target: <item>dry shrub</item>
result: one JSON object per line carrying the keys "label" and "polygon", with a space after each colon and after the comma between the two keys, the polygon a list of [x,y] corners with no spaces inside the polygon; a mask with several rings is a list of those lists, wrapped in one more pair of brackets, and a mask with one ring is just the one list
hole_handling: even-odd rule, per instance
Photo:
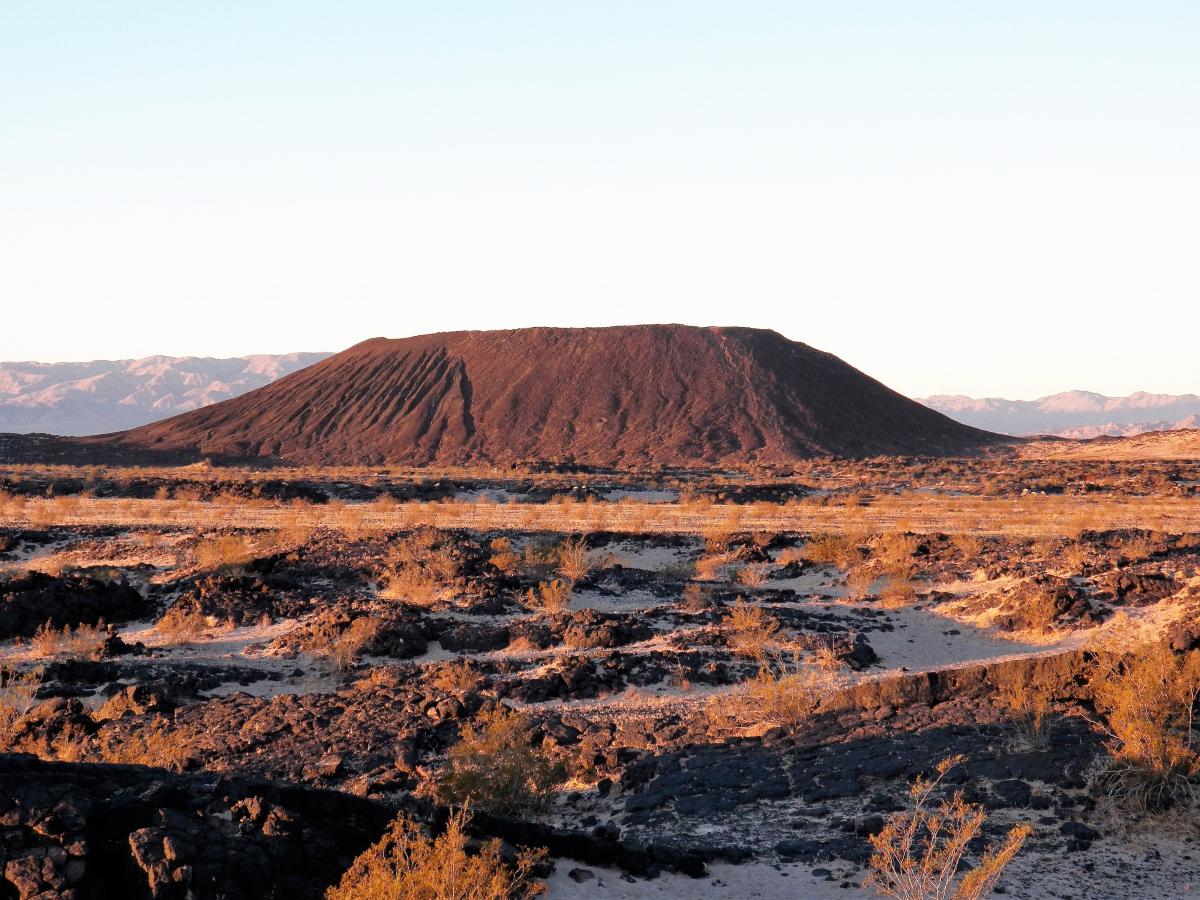
{"label": "dry shrub", "polygon": [[361,854],[343,876],[338,885],[325,891],[326,900],[522,900],[540,895],[545,888],[533,878],[534,869],[546,858],[545,850],[519,852],[511,866],[503,861],[499,839],[488,840],[474,854],[467,851],[468,811],[464,808],[452,814],[443,833],[432,840],[407,816],[399,816],[380,840]]}
{"label": "dry shrub", "polygon": [[832,533],[813,533],[800,550],[804,560],[814,564],[825,565],[833,565],[843,569],[848,568],[860,560],[859,543],[852,535]]}
{"label": "dry shrub", "polygon": [[313,655],[326,661],[335,671],[344,672],[354,668],[358,663],[363,648],[373,640],[382,624],[380,619],[369,616],[365,616],[353,620],[345,629],[339,628],[335,623],[327,621],[320,623],[305,643],[303,648]]}
{"label": "dry shrub", "polygon": [[69,625],[63,627],[61,631],[55,629],[48,620],[38,628],[31,640],[31,648],[34,656],[41,658],[67,653],[74,657],[86,657],[98,650],[105,640],[106,633],[102,623],[94,625],[81,624],[73,629]]}
{"label": "dry shrub", "polygon": [[447,663],[437,669],[430,680],[431,685],[440,690],[453,693],[463,693],[475,690],[482,686],[484,679],[477,666],[467,659]]}
{"label": "dry shrub", "polygon": [[797,729],[809,720],[825,697],[834,691],[841,682],[836,673],[796,662],[790,668],[781,657],[770,661],[764,660],[755,676],[728,694],[714,697],[708,702],[707,711],[710,723],[719,728],[738,728],[773,725],[792,730]]}
{"label": "dry shrub", "polygon": [[780,567],[785,567],[807,561],[803,548],[797,547],[786,547],[777,555],[776,562]]}
{"label": "dry shrub", "polygon": [[695,562],[695,578],[704,581],[713,581],[718,579],[721,569],[737,560],[740,555],[737,551],[729,550],[720,553],[710,554],[702,557]]}
{"label": "dry shrub", "polygon": [[1001,705],[1012,713],[1018,736],[1019,745],[1026,749],[1043,749],[1048,742],[1047,718],[1050,711],[1052,697],[1048,686],[1035,682],[1026,671],[1000,687],[997,698]]}
{"label": "dry shrub", "polygon": [[870,570],[866,568],[855,568],[846,575],[846,583],[849,598],[862,599],[867,598],[876,579],[876,575]]}
{"label": "dry shrub", "polygon": [[308,544],[311,540],[315,530],[310,524],[292,523],[284,526],[277,530],[274,536],[274,552],[294,551]]}
{"label": "dry shrub", "polygon": [[41,685],[44,672],[40,669],[30,670],[22,672],[12,668],[0,666],[0,751],[11,749],[15,729],[18,724],[33,707],[37,692]]}
{"label": "dry shrub", "polygon": [[532,811],[544,805],[553,790],[563,779],[562,769],[537,748],[533,747],[533,724],[523,713],[499,706],[480,714],[474,723],[464,728],[459,743],[451,748],[447,762],[436,785],[436,792],[442,801],[456,805],[471,804],[489,813],[508,814]]}
{"label": "dry shrub", "polygon": [[1162,811],[1181,805],[1193,807],[1197,799],[1195,780],[1200,771],[1193,730],[1193,709],[1200,692],[1200,651],[1177,655],[1164,644],[1148,644],[1122,655],[1101,657],[1092,683],[1096,708],[1106,717],[1102,729],[1109,735],[1109,757],[1092,775],[1092,787],[1124,811],[1137,815]]}
{"label": "dry shrub", "polygon": [[404,563],[395,566],[385,572],[379,592],[379,596],[384,599],[401,601],[420,606],[429,606],[435,603],[441,598],[443,589],[438,580],[418,564]]}
{"label": "dry shrub", "polygon": [[964,759],[960,755],[937,763],[935,778],[918,778],[910,788],[911,808],[907,811],[893,814],[879,833],[869,838],[873,851],[869,864],[872,870],[865,882],[880,895],[898,900],[974,900],[991,894],[1005,868],[1017,854],[1032,830],[1028,825],[1014,826],[999,849],[988,848],[977,866],[959,873],[969,844],[982,830],[987,817],[981,805],[966,803],[960,790],[934,805],[931,796],[948,771]]}
{"label": "dry shrub", "polygon": [[1127,540],[1122,547],[1122,554],[1132,562],[1142,561],[1148,558],[1159,549],[1159,545],[1154,542],[1148,535],[1138,535]]}
{"label": "dry shrub", "polygon": [[246,535],[236,533],[206,536],[197,544],[194,552],[197,565],[202,569],[207,570],[234,571],[247,564],[255,558],[257,551],[254,544]]}
{"label": "dry shrub", "polygon": [[102,734],[99,747],[99,755],[104,762],[150,766],[169,769],[177,772],[183,770],[190,758],[198,736],[191,728],[180,726],[162,716],[156,716],[145,726],[127,732]]}
{"label": "dry shrub", "polygon": [[689,582],[684,587],[681,593],[682,608],[688,612],[702,612],[710,608],[710,594],[703,586],[695,582]]}
{"label": "dry shrub", "polygon": [[511,540],[505,537],[497,537],[490,542],[489,547],[492,552],[488,560],[502,575],[515,575],[521,570],[522,556],[514,551]]}
{"label": "dry shrub", "polygon": [[184,644],[196,641],[203,637],[208,627],[208,621],[198,608],[184,609],[176,604],[166,611],[156,624],[156,629],[167,638],[169,642],[176,644]]}
{"label": "dry shrub", "polygon": [[684,581],[688,581],[696,576],[696,566],[695,562],[688,560],[680,560],[665,565],[660,569],[658,574],[664,578],[673,580]]}
{"label": "dry shrub", "polygon": [[732,607],[725,623],[730,631],[728,638],[729,646],[734,653],[751,659],[762,660],[774,642],[780,628],[778,621],[761,607],[748,604],[744,599],[739,597]]}
{"label": "dry shrub", "polygon": [[1085,544],[1073,543],[1062,552],[1061,558],[1068,573],[1073,574],[1081,573],[1087,564],[1090,556],[1089,548]]}
{"label": "dry shrub", "polygon": [[769,568],[765,563],[753,563],[742,566],[737,572],[736,577],[736,581],[741,584],[752,589],[760,587],[766,582]]}
{"label": "dry shrub", "polygon": [[539,609],[544,612],[552,614],[559,613],[566,609],[569,603],[573,589],[573,584],[559,579],[547,582],[543,582],[528,590],[525,598],[527,606],[532,609]]}
{"label": "dry shrub", "polygon": [[895,575],[887,576],[886,581],[879,593],[881,605],[886,608],[898,608],[908,606],[916,601],[916,590],[911,580]]}
{"label": "dry shrub", "polygon": [[888,533],[878,539],[877,546],[880,563],[884,572],[902,578],[911,578],[915,570],[913,559],[919,543],[917,536],[901,533]]}
{"label": "dry shrub", "polygon": [[968,533],[957,533],[952,538],[952,543],[956,550],[969,561],[977,561],[984,548],[984,544],[982,540],[975,535]]}
{"label": "dry shrub", "polygon": [[399,600],[422,606],[428,606],[440,599],[449,582],[458,577],[461,566],[461,555],[442,532],[432,529],[420,529],[393,544],[383,578],[380,596],[386,599]]}
{"label": "dry shrub", "polygon": [[846,662],[838,656],[833,647],[828,645],[823,645],[813,650],[810,656],[810,663],[825,672],[839,672],[846,668]]}
{"label": "dry shrub", "polygon": [[593,560],[586,543],[582,538],[564,540],[555,550],[555,556],[558,572],[564,579],[573,582],[586,578],[593,566]]}

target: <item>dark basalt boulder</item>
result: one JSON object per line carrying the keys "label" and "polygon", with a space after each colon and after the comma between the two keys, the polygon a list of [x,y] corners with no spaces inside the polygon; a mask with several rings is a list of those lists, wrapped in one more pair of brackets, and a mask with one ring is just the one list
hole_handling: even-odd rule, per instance
{"label": "dark basalt boulder", "polygon": [[32,636],[43,623],[49,622],[52,627],[94,625],[101,621],[119,622],[152,615],[152,605],[135,589],[124,580],[110,581],[93,576],[76,574],[57,576],[36,572],[28,575],[0,581],[0,639]]}
{"label": "dark basalt boulder", "polygon": [[0,755],[0,897],[72,900],[183,900],[261,900],[265,897],[318,898],[338,880],[355,856],[378,837],[393,814],[382,805],[349,795],[211,774],[183,775],[137,766],[46,762],[24,755]]}

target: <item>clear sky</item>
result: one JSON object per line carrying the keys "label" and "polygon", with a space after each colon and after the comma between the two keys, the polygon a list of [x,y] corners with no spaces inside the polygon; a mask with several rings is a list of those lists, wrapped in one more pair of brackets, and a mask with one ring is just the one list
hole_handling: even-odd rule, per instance
{"label": "clear sky", "polygon": [[676,321],[764,326],[837,354],[899,390],[1031,397],[1060,390],[1200,392],[1200,5],[1190,2],[664,2],[220,2],[5,2],[0,5],[0,359],[52,360],[339,349],[370,336],[474,328]]}

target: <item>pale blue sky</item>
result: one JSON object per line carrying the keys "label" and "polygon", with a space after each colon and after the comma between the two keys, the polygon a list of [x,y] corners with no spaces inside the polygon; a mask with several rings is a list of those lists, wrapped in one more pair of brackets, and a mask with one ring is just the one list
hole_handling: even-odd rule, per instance
{"label": "pale blue sky", "polygon": [[53,360],[167,354],[221,355],[340,348],[367,337],[466,328],[671,321],[765,326],[833,352],[907,394],[953,392],[1030,397],[1063,389],[1200,391],[1200,52],[1200,7],[1193,3],[652,2],[264,3],[6,2],[0,17],[0,358]]}

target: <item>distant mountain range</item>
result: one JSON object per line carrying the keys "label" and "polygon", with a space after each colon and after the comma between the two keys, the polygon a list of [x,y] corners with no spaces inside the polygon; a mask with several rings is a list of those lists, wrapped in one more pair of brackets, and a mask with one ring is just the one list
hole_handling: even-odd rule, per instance
{"label": "distant mountain range", "polygon": [[46,433],[75,436],[106,433],[135,427],[235,397],[328,357],[328,353],[292,353],[219,359],[215,358],[155,356],[132,360],[55,363],[20,362],[0,363],[0,433]]}
{"label": "distant mountain range", "polygon": [[1140,392],[1124,397],[1111,397],[1084,391],[1069,391],[1030,401],[1017,401],[998,398],[977,399],[959,395],[939,395],[922,398],[920,402],[962,423],[988,430],[1011,435],[1045,434],[1073,438],[1089,438],[1101,436],[1129,436],[1151,432],[1200,427],[1200,397],[1194,394],[1174,395]]}

